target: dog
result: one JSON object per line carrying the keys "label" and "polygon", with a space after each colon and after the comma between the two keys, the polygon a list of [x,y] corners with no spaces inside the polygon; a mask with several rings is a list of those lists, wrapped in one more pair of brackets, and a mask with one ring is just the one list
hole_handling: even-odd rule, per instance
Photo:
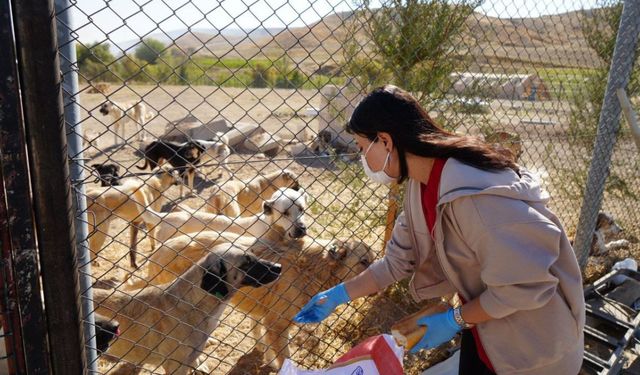
{"label": "dog", "polygon": [[147,224],[156,219],[154,233],[156,242],[162,243],[178,235],[207,231],[228,232],[260,238],[270,230],[281,231],[283,237],[298,238],[305,236],[307,231],[305,212],[307,207],[307,195],[304,191],[285,188],[281,188],[272,194],[271,198],[263,203],[263,209],[260,214],[246,217],[230,218],[224,215],[213,214],[208,212],[194,211],[179,211],[167,213],[158,213],[149,211],[142,215]]}
{"label": "dog", "polygon": [[109,186],[121,186],[119,171],[119,167],[112,163],[106,163],[104,164],[92,164],[91,167],[97,172],[99,176],[94,182],[100,181],[102,187]]}
{"label": "dog", "polygon": [[[291,326],[293,317],[308,301],[315,294],[364,271],[373,261],[374,255],[371,249],[363,243],[355,241],[330,241],[306,237],[295,239],[286,238],[274,231],[269,231],[259,239],[228,233],[206,231],[191,235],[181,235],[169,240],[151,255],[149,260],[148,271],[144,285],[158,285],[170,282],[178,275],[207,254],[207,249],[226,243],[231,243],[249,252],[273,261],[277,258],[283,267],[283,279],[266,288],[255,289],[255,293],[242,289],[239,295],[232,299],[231,304],[244,313],[251,315],[255,324],[251,331],[252,336],[257,340],[262,336],[260,332],[263,326],[268,330],[264,338],[264,346],[258,344],[259,348],[266,355],[266,359],[277,367],[281,366],[284,359],[289,356],[288,333]],[[265,351],[264,347],[271,348],[271,351]]]}
{"label": "dog", "polygon": [[279,368],[292,352],[289,347],[289,333],[295,314],[317,293],[355,276],[366,269],[374,261],[374,254],[370,247],[359,241],[322,240],[305,238],[304,240],[281,242],[274,245],[257,242],[249,248],[250,252],[264,259],[277,259],[282,265],[281,278],[272,284],[252,290],[243,288],[231,299],[230,304],[236,309],[250,316],[252,325],[251,334],[256,341],[258,350],[265,354],[265,362]]}
{"label": "dog", "polygon": [[140,101],[135,101],[120,103],[110,100],[103,103],[98,111],[104,116],[111,115],[113,120],[114,144],[118,144],[118,137],[123,140],[125,140],[125,126],[128,118],[132,119],[136,127],[137,140],[140,142],[144,142],[145,136],[143,130],[144,124],[154,116],[153,112],[148,112],[145,104]]}
{"label": "dog", "polygon": [[166,374],[182,375],[196,369],[198,364],[198,359],[209,337],[217,326],[221,315],[231,297],[242,287],[256,288],[271,283],[277,279],[281,272],[281,264],[261,260],[230,244],[225,244],[208,249],[208,255],[170,283],[157,286],[148,287],[131,294],[118,290],[94,290],[94,301],[97,312],[110,319],[115,319],[120,322],[121,333],[105,353],[111,356],[135,365],[139,371],[144,363],[163,368]]}
{"label": "dog", "polygon": [[120,335],[119,324],[117,321],[109,319],[99,314],[94,314],[95,324],[95,332],[96,348],[99,355],[105,352],[108,348],[110,344],[116,337]]}
{"label": "dog", "polygon": [[[289,189],[281,189],[272,195],[272,199],[264,203],[264,213],[252,217],[231,219],[222,215],[192,212],[176,212],[161,214],[147,211],[142,215],[146,223],[157,220],[156,240],[161,244],[148,259],[146,281],[130,282],[130,288],[139,288],[148,283],[156,284],[168,282],[204,255],[203,249],[229,242],[248,245],[260,240],[278,241],[288,239],[296,239],[304,237],[307,233],[305,212],[306,208],[306,193]],[[190,243],[193,239],[197,244]],[[164,216],[161,220],[157,219]]]}
{"label": "dog", "polygon": [[[193,192],[193,184],[195,176],[195,167],[199,164],[201,156],[206,152],[209,155],[216,155],[213,157],[226,158],[230,153],[228,146],[221,142],[210,142],[198,140],[193,140],[183,143],[176,143],[161,140],[152,142],[146,146],[143,152],[145,160],[143,166],[135,166],[143,171],[148,167],[152,170],[166,162],[181,172],[182,177],[186,176],[189,189]],[[183,188],[181,184],[180,192],[180,196],[183,197]]]}
{"label": "dog", "polygon": [[280,188],[290,188],[296,190],[301,189],[296,177],[292,171],[285,169],[272,172],[262,176],[257,176],[251,179],[248,183],[237,180],[230,180],[217,187],[207,201],[206,210],[213,213],[219,214],[223,214],[229,217],[234,217],[254,215],[259,214],[262,210],[262,202],[272,196],[272,194]]}
{"label": "dog", "polygon": [[[131,237],[130,251],[135,252],[135,243],[138,227],[144,223],[140,215],[148,207],[158,211],[167,199],[162,194],[171,187],[180,183],[177,171],[161,169],[145,181],[141,179],[127,179],[123,185],[119,186],[100,187],[88,188],[86,191],[89,234],[88,238],[92,261],[97,262],[96,257],[103,246],[109,231],[110,224],[116,218],[120,218],[131,223]],[[134,261],[135,257],[130,254],[132,267],[137,268]],[[153,236],[149,239],[153,244]]]}
{"label": "dog", "polygon": [[614,250],[626,248],[630,247],[630,242],[625,239],[615,240],[607,242],[610,238],[618,236],[624,230],[617,224],[612,215],[601,211],[598,215],[590,249],[590,256],[600,256],[605,255],[609,252]]}

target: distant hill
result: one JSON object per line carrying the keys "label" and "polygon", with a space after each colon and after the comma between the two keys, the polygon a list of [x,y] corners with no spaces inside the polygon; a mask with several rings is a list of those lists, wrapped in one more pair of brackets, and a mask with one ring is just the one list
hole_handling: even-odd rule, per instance
{"label": "distant hill", "polygon": [[[283,29],[279,28],[258,28],[251,30],[245,30],[238,28],[226,28],[219,30],[212,28],[201,28],[187,29],[183,29],[166,32],[160,32],[149,35],[148,38],[152,38],[160,41],[168,45],[175,44],[186,51],[190,49],[197,50],[201,49],[203,45],[211,43],[223,43],[232,45],[244,39],[251,40],[275,35]],[[118,53],[122,51],[132,52],[141,43],[140,39],[117,42],[110,42],[116,47],[114,52]],[[209,54],[213,54],[205,49],[203,52]]]}
{"label": "distant hill", "polygon": [[[468,30],[456,50],[459,55],[470,53],[477,68],[490,69],[499,65],[501,70],[518,70],[521,66],[552,67],[595,67],[601,64],[597,56],[588,46],[581,32],[581,18],[590,16],[590,12],[575,11],[569,13],[531,18],[497,18],[475,13],[467,21]],[[285,54],[298,62],[305,71],[312,72],[323,66],[338,65],[342,58],[342,42],[348,36],[344,21],[354,14],[346,12],[332,14],[310,25],[303,27],[276,29],[259,28],[248,31],[232,28],[222,30],[210,29],[179,30],[166,34],[153,34],[152,37],[167,43],[173,42],[183,50],[191,50],[201,54],[230,57],[242,57],[247,59],[266,56],[276,58]],[[140,41],[119,43],[120,48],[126,49],[134,47]],[[348,37],[362,37],[362,32]]]}

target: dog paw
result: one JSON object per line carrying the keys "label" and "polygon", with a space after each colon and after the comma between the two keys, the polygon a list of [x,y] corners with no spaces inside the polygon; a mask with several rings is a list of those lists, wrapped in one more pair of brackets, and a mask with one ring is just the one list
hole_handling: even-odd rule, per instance
{"label": "dog paw", "polygon": [[620,249],[625,249],[629,248],[631,244],[630,241],[629,241],[625,239],[623,239],[615,241],[616,247]]}
{"label": "dog paw", "polygon": [[193,371],[193,374],[196,375],[206,375],[211,374],[211,371],[206,364],[201,364],[197,369]]}
{"label": "dog paw", "polygon": [[120,283],[118,279],[114,278],[107,278],[109,279],[104,279],[98,280],[93,284],[93,288],[100,289],[115,289]]}

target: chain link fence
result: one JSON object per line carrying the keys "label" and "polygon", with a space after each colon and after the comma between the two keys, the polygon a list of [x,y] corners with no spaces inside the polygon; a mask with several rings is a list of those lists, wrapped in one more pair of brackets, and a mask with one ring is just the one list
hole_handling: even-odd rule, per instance
{"label": "chain link fence", "polygon": [[[483,137],[488,142],[512,151],[519,164],[537,173],[552,196],[550,204],[571,234],[576,232],[591,157],[595,136],[622,5],[610,0],[535,3],[516,1],[327,1],[323,2],[93,1],[77,0],[57,13],[70,12],[73,23],[59,22],[59,27],[68,29],[77,54],[76,70],[63,71],[65,81],[78,71],[78,91],[66,93],[80,109],[76,129],[83,143],[71,161],[84,166],[84,178],[73,181],[74,191],[88,203],[77,214],[86,221],[91,259],[83,270],[92,278],[97,348],[116,331],[113,321],[120,323],[119,335],[105,354],[92,361],[99,373],[135,372],[172,373],[194,369],[213,374],[274,374],[286,357],[307,368],[327,367],[349,348],[371,335],[387,332],[395,321],[418,308],[401,282],[380,295],[350,303],[320,325],[297,326],[290,319],[311,296],[357,274],[382,255],[386,236],[402,193],[368,181],[358,162],[358,150],[343,128],[353,108],[370,89],[389,82],[412,91],[440,124],[458,132]],[[620,236],[629,242],[603,255],[589,258],[584,279],[593,280],[621,258],[639,256],[638,236],[639,152],[627,125],[622,125],[613,151],[602,206],[624,230]],[[416,373],[448,356],[446,347],[406,358],[406,373]],[[266,280],[278,267],[238,256],[238,251],[248,248],[262,260],[282,264],[280,280],[257,288],[238,271]],[[626,91],[637,111],[640,106],[640,72],[636,64]],[[256,274],[259,264],[271,271]]]}

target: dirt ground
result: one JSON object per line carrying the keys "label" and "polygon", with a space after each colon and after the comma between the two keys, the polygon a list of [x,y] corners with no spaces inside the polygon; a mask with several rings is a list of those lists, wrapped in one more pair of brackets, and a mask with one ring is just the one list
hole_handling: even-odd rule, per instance
{"label": "dirt ground", "polygon": [[[369,184],[362,173],[327,158],[294,158],[284,150],[273,158],[242,152],[234,152],[227,161],[234,178],[247,181],[255,176],[281,168],[288,168],[298,175],[301,185],[312,198],[309,210],[311,235],[323,238],[357,238],[371,245],[380,253],[387,207],[385,201],[387,189]],[[306,107],[320,107],[320,96],[317,91],[305,90],[236,89],[211,87],[149,86],[129,86],[113,91],[109,98],[118,101],[136,100],[140,98],[159,115],[145,126],[149,140],[163,134],[168,123],[193,115],[204,123],[223,117],[231,124],[241,121],[260,124],[264,129],[285,139],[306,138],[317,132],[318,121],[306,114]],[[293,356],[294,361],[310,368],[326,366],[352,346],[366,337],[387,331],[393,322],[418,307],[406,298],[391,291],[387,294],[351,304],[341,314],[320,325],[304,327],[292,337],[292,341],[297,350]],[[510,103],[496,101],[491,103],[493,116],[490,120],[493,127],[517,132],[523,137],[525,150],[522,163],[530,168],[539,169],[552,195],[561,193],[565,177],[548,168],[544,155],[566,155],[565,120],[567,108],[560,103]],[[272,374],[277,370],[263,364],[252,340],[248,337],[249,321],[245,316],[228,308],[213,335],[216,343],[206,348],[207,359],[205,363],[213,374]],[[142,163],[137,150],[143,146],[136,141],[132,125],[127,128],[125,144],[115,145],[110,127],[111,118],[103,116],[97,111],[106,98],[101,94],[90,94],[84,90],[80,97],[83,134],[91,141],[84,152],[85,164],[112,162],[121,165],[121,173],[141,173],[134,165]],[[99,266],[93,266],[92,275],[99,279],[121,281],[130,270],[128,256],[129,233],[125,221],[116,220],[109,231],[113,239],[100,254]],[[215,165],[200,168],[196,183],[196,197],[180,201],[178,187],[172,187],[167,194],[167,209],[178,202],[199,209],[215,186],[231,177]],[[631,249],[621,250],[604,259],[591,259],[584,281],[592,281],[606,272],[614,261],[630,256],[640,259],[640,250],[636,236],[638,229],[635,225],[629,232],[633,243]],[[577,222],[578,208],[569,200],[554,199],[551,204],[571,233]],[[422,369],[445,358],[447,351],[434,351],[426,357],[406,359],[407,374],[417,374]],[[557,125],[539,125],[522,128],[516,119],[525,117],[542,123],[552,121]],[[139,259],[150,254],[149,242],[145,239],[138,245]],[[467,132],[481,134],[482,121],[467,126]],[[94,177],[87,170],[87,185],[95,186]],[[101,359],[100,370],[107,373],[110,365]],[[151,373],[163,373],[149,368]],[[146,272],[143,266],[138,272]],[[624,159],[624,155],[613,156]]]}

